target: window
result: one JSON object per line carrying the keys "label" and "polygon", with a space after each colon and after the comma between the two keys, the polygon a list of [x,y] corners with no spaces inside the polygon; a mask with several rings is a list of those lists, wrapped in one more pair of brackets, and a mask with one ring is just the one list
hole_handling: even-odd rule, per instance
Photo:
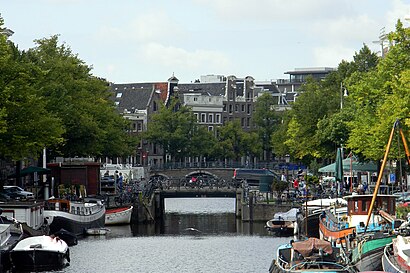
{"label": "window", "polygon": [[251,104],[248,104],[247,107],[247,114],[251,114]]}
{"label": "window", "polygon": [[137,123],[137,131],[140,132],[142,131],[142,123],[138,122],[140,123]]}
{"label": "window", "polygon": [[229,108],[229,113],[232,113],[233,111],[233,107],[230,103]]}
{"label": "window", "polygon": [[194,101],[198,101],[198,98],[196,97],[194,97]]}
{"label": "window", "polygon": [[358,201],[354,201],[354,211],[357,212],[358,212]]}
{"label": "window", "polygon": [[153,103],[153,111],[156,112],[158,107],[157,108],[157,103],[155,100]]}
{"label": "window", "polygon": [[115,103],[116,106],[119,106],[119,102],[117,100]]}
{"label": "window", "polygon": [[120,92],[119,91],[116,95],[116,98],[121,98],[122,97],[122,93]]}
{"label": "window", "polygon": [[220,114],[216,114],[215,121],[216,123],[220,123],[221,121],[221,115]]}
{"label": "window", "polygon": [[199,114],[198,113],[194,113],[194,114],[196,118],[197,122],[199,122]]}
{"label": "window", "polygon": [[245,118],[241,118],[241,126],[244,127],[245,125]]}
{"label": "window", "polygon": [[206,122],[206,116],[203,112],[201,115],[201,122],[204,123]]}
{"label": "window", "polygon": [[368,211],[367,210],[367,203],[364,199],[362,202],[362,204],[361,211],[364,212]]}
{"label": "window", "polygon": [[213,126],[208,126],[208,131],[211,131],[209,132],[213,131]]}
{"label": "window", "polygon": [[213,123],[213,114],[209,114],[208,117],[208,121],[209,123]]}
{"label": "window", "polygon": [[235,104],[235,112],[238,112],[239,110],[239,105],[237,104]]}
{"label": "window", "polygon": [[245,112],[245,104],[242,104],[241,107],[241,111],[244,112]]}
{"label": "window", "polygon": [[227,107],[225,103],[223,106],[223,111],[226,112],[227,111]]}

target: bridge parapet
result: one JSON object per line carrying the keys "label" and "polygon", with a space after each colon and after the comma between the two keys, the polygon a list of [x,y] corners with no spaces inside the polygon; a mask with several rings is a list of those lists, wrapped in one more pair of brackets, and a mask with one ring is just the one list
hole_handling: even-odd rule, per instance
{"label": "bridge parapet", "polygon": [[205,176],[212,177],[219,180],[231,181],[233,176],[234,168],[208,168],[204,169],[198,168],[189,168],[185,169],[172,169],[154,170],[150,170],[150,177],[156,176],[163,177],[166,179],[175,180],[180,180],[188,178],[186,177],[199,176]]}

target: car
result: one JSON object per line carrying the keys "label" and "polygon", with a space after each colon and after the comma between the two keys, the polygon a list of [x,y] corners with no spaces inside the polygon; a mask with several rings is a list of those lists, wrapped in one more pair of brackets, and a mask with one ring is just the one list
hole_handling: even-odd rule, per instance
{"label": "car", "polygon": [[3,186],[3,192],[10,196],[11,198],[16,199],[34,199],[34,194],[31,192],[26,191],[20,187],[16,186]]}
{"label": "car", "polygon": [[3,192],[0,192],[0,202],[6,202],[11,201],[11,197],[7,194]]}

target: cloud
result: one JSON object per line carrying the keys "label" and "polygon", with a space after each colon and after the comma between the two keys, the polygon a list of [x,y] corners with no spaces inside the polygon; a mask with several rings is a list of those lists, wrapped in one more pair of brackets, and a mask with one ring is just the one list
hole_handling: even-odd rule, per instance
{"label": "cloud", "polygon": [[351,43],[357,41],[362,41],[366,43],[370,42],[376,39],[379,31],[378,26],[380,25],[376,21],[365,14],[362,14],[355,17],[345,17],[335,18],[332,20],[321,21],[314,24],[312,31],[317,38],[318,39],[323,42],[336,44],[343,43]]}
{"label": "cloud", "polygon": [[223,70],[227,69],[230,65],[230,61],[223,53],[216,51],[203,50],[199,49],[190,52],[184,49],[171,46],[167,46],[157,43],[150,43],[142,47],[142,51],[137,54],[146,62],[154,63],[158,66],[174,67],[178,69],[188,70],[193,69],[197,70],[206,67],[208,71]]}
{"label": "cloud", "polygon": [[404,19],[409,18],[410,18],[410,4],[407,4],[400,0],[394,0],[392,4],[393,8],[387,12],[387,15],[386,32],[394,31],[398,19],[400,19],[404,25],[408,27],[410,23],[410,22]]}
{"label": "cloud", "polygon": [[337,67],[339,63],[343,60],[352,61],[354,53],[360,49],[347,48],[341,45],[333,45],[330,46],[317,47],[313,49],[313,54],[315,62],[314,66],[323,67]]}
{"label": "cloud", "polygon": [[151,42],[168,41],[173,39],[176,37],[183,35],[182,31],[183,27],[178,25],[166,12],[162,11],[157,11],[149,13],[140,16],[131,23],[129,28],[127,32],[130,37],[135,39],[141,42]]}
{"label": "cloud", "polygon": [[339,6],[343,6],[345,1],[312,0],[308,1],[304,0],[293,0],[291,1],[275,0],[195,0],[195,2],[203,6],[213,9],[220,18],[228,20],[242,20],[245,18],[254,20],[275,21],[279,21],[286,20],[287,22],[292,21],[301,21],[318,16],[325,17],[332,17],[335,12],[340,12]]}

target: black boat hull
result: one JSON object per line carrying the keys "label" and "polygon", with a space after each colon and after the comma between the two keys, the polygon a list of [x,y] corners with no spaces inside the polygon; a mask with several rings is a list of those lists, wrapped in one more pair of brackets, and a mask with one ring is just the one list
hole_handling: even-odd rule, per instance
{"label": "black boat hull", "polygon": [[65,253],[53,251],[41,250],[35,249],[24,251],[11,251],[10,255],[13,265],[14,270],[19,271],[44,271],[60,269],[68,265],[70,260],[69,255],[69,249]]}

